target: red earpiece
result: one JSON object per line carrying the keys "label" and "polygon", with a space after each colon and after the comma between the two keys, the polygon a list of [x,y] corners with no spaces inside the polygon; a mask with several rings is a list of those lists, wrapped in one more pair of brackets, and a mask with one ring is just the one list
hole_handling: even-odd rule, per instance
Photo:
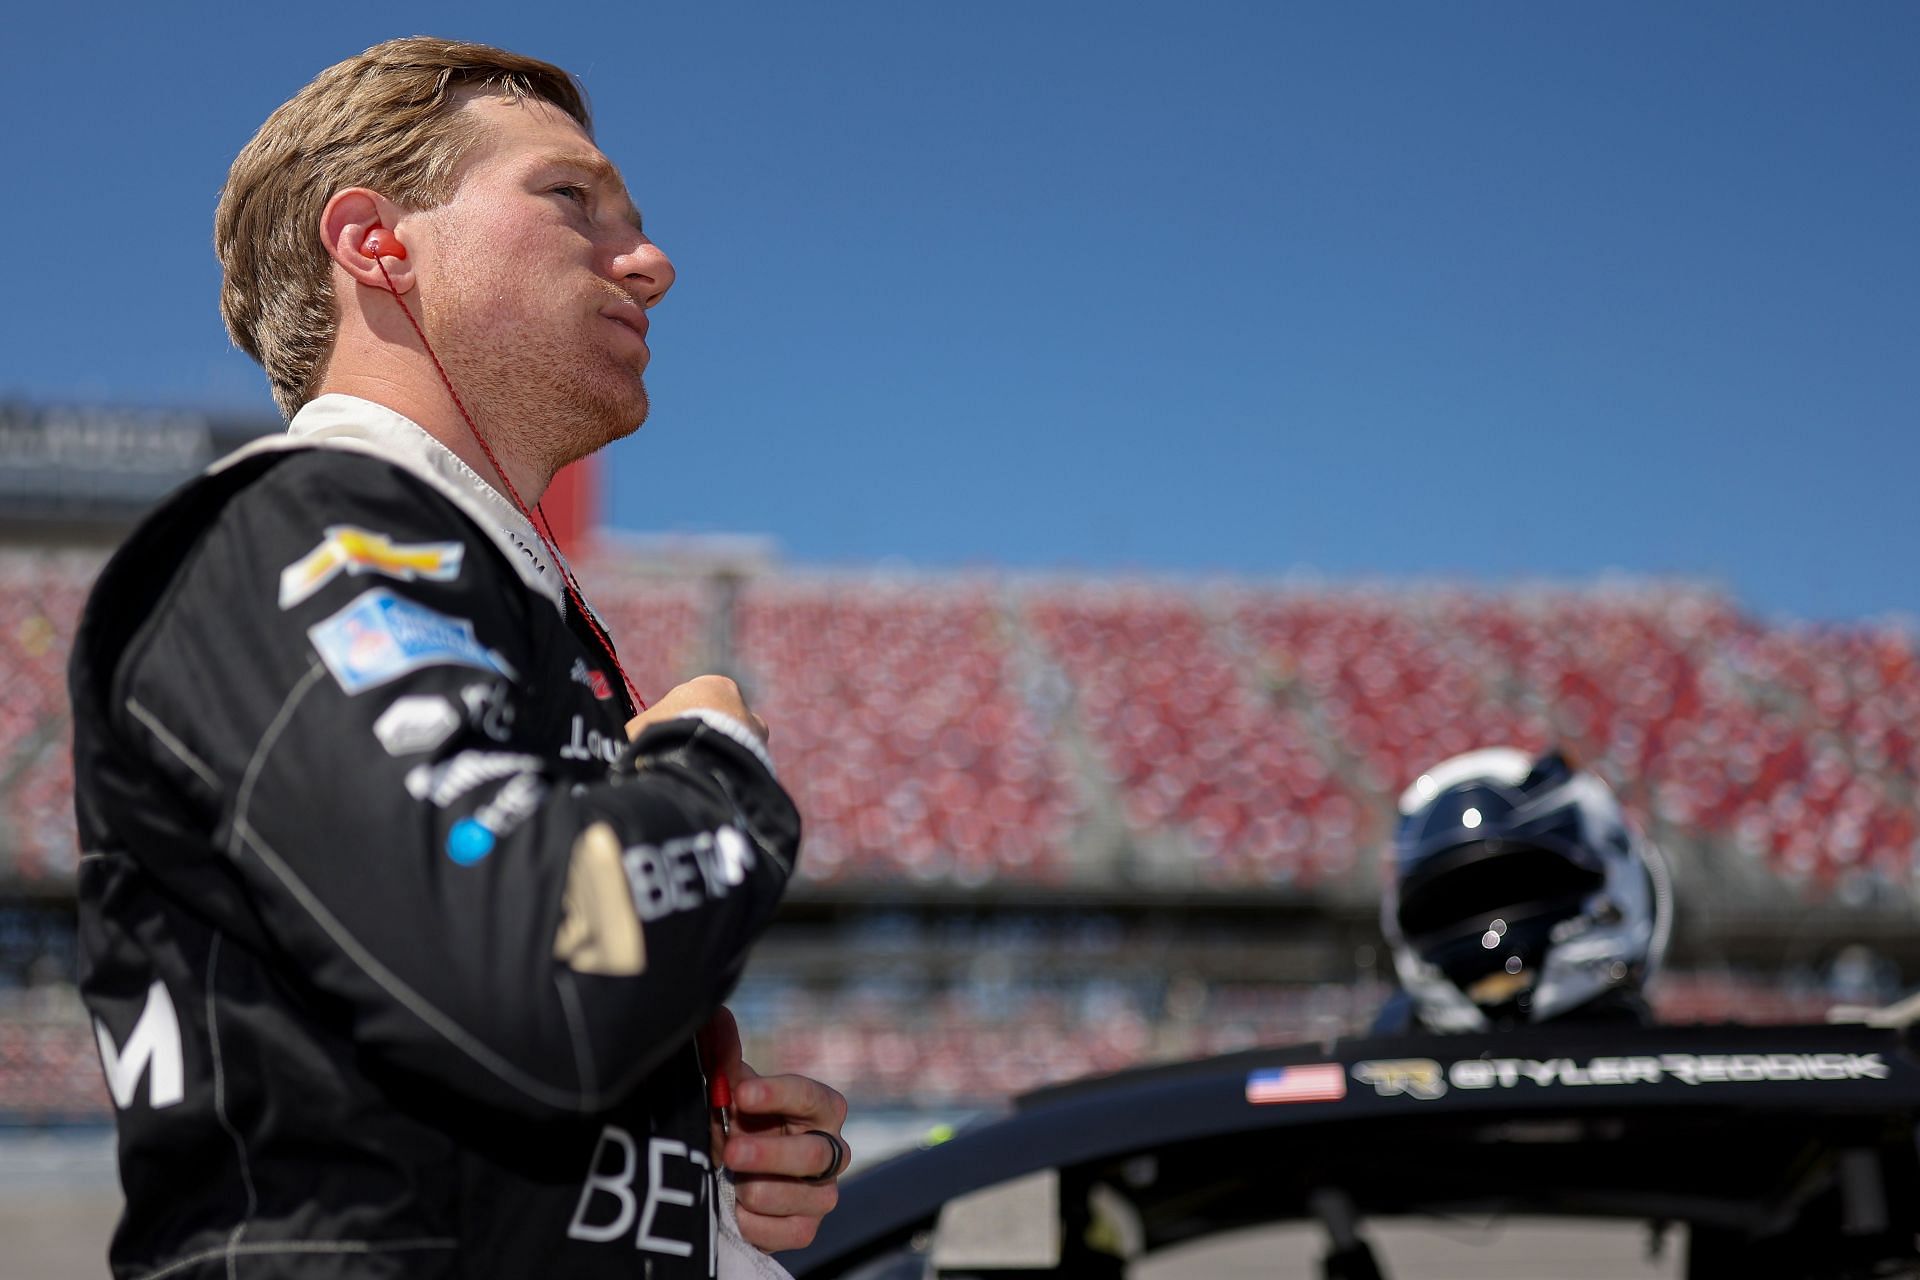
{"label": "red earpiece", "polygon": [[376,258],[388,257],[404,261],[407,257],[406,249],[388,229],[376,226],[368,230],[364,236],[361,248],[363,253]]}

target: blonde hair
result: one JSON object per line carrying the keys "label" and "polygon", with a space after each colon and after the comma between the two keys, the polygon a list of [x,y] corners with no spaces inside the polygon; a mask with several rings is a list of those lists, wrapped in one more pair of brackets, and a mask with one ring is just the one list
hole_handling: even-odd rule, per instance
{"label": "blonde hair", "polygon": [[289,418],[313,395],[335,341],[338,324],[329,258],[320,240],[319,219],[333,193],[362,185],[410,209],[432,208],[453,196],[455,172],[475,133],[457,109],[471,90],[487,90],[517,99],[539,99],[559,107],[591,133],[590,113],[580,87],[567,72],[551,64],[484,45],[424,37],[389,40],[328,68],[272,113],[232,164],[215,216],[214,247],[223,269],[220,308],[232,340],[265,368],[277,403]]}

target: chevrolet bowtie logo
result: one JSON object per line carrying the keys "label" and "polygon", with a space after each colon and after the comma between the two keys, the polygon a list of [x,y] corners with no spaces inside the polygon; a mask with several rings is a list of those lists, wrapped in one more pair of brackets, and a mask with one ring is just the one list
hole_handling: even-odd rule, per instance
{"label": "chevrolet bowtie logo", "polygon": [[401,581],[452,581],[458,574],[464,548],[458,542],[397,544],[384,534],[348,525],[329,526],[317,548],[281,572],[278,605],[283,611],[311,597],[343,570],[352,576],[375,572]]}

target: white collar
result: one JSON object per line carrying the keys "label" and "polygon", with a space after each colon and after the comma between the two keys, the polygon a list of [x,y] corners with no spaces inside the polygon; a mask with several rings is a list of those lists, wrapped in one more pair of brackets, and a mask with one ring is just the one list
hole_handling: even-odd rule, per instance
{"label": "white collar", "polygon": [[221,468],[240,457],[264,451],[304,447],[326,447],[371,454],[407,471],[451,500],[496,542],[525,583],[552,601],[564,617],[566,594],[561,570],[552,565],[534,526],[504,496],[441,442],[407,417],[370,400],[332,392],[309,401],[296,413],[285,435],[256,441],[218,464]]}
{"label": "white collar", "polygon": [[[406,470],[454,502],[499,546],[525,583],[551,600],[564,619],[568,608],[561,572],[552,567],[533,525],[503,496],[441,442],[410,419],[375,402],[334,392],[308,402],[297,412],[286,434],[256,440],[217,463],[209,470],[218,471],[247,456],[263,452],[312,447],[336,448],[373,455]],[[764,743],[745,724],[724,713],[702,708],[688,713],[751,751],[771,773],[775,767]],[[605,629],[597,613],[586,605],[596,624]]]}

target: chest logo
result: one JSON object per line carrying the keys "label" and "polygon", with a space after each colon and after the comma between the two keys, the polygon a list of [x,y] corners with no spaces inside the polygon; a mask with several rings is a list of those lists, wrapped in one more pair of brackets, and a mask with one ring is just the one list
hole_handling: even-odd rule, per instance
{"label": "chest logo", "polygon": [[459,713],[448,699],[437,695],[409,695],[397,699],[374,722],[373,733],[388,754],[396,757],[435,749],[447,740],[461,725]]}
{"label": "chest logo", "polygon": [[572,680],[588,688],[597,701],[608,701],[613,695],[612,686],[607,676],[600,670],[589,667],[583,659],[575,659],[570,672]]}
{"label": "chest logo", "polygon": [[281,571],[278,604],[283,611],[307,600],[342,572],[352,575],[375,573],[401,581],[451,581],[458,576],[464,549],[459,542],[395,543],[388,535],[348,525],[330,525],[318,547]]}
{"label": "chest logo", "polygon": [[419,669],[433,666],[454,665],[513,675],[504,658],[479,643],[471,620],[446,615],[380,587],[367,591],[334,615],[307,630],[315,649],[344,692],[353,695]]}
{"label": "chest logo", "polygon": [[610,765],[618,764],[623,744],[620,740],[603,734],[599,730],[587,728],[584,717],[575,714],[571,719],[570,739],[559,748],[559,755],[564,759],[583,761],[600,760]]}

